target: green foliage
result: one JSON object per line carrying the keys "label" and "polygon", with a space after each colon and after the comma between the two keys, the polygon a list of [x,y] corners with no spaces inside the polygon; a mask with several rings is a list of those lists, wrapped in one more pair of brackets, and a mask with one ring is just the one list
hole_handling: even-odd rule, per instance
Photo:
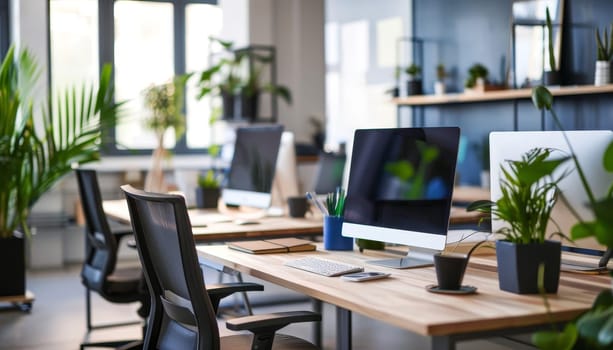
{"label": "green foliage", "polygon": [[446,72],[444,64],[440,63],[436,66],[436,72],[437,80],[439,81],[443,81],[447,76],[447,72]]}
{"label": "green foliage", "polygon": [[551,70],[552,71],[556,71],[555,57],[553,45],[553,34],[552,23],[549,10],[547,6],[546,11],[546,24],[548,35],[548,44],[549,62]]}
{"label": "green foliage", "polygon": [[507,240],[519,244],[543,243],[546,237],[546,228],[550,218],[551,212],[557,200],[558,189],[557,185],[566,174],[565,173],[554,179],[553,172],[570,157],[564,157],[556,159],[551,159],[552,149],[535,148],[524,154],[520,161],[508,160],[508,169],[501,165],[502,177],[500,185],[502,197],[495,202],[483,200],[471,203],[467,210],[489,213],[511,226],[502,228],[500,232]]}
{"label": "green foliage", "polygon": [[[200,74],[198,85],[200,90],[197,96],[200,99],[207,95],[219,96],[223,93],[231,95],[242,93],[248,96],[252,96],[258,94],[262,91],[278,96],[288,104],[292,104],[292,98],[291,91],[285,86],[268,82],[262,82],[262,73],[264,68],[272,62],[272,56],[241,50],[235,50],[232,42],[210,37],[210,41],[220,44],[226,52],[226,56],[220,60],[214,65]],[[253,62],[247,62],[250,58]]]}
{"label": "green foliage", "polygon": [[421,73],[421,67],[418,65],[414,63],[405,68],[405,73],[411,77],[413,78],[417,78]]}
{"label": "green foliage", "polygon": [[198,178],[197,182],[199,187],[206,188],[219,188],[221,183],[220,177],[219,177],[213,169],[209,169],[204,175],[199,175]]}
{"label": "green foliage", "polygon": [[[576,344],[579,348],[600,349],[611,349],[613,345],[613,295],[611,290],[607,289],[601,292],[589,310],[577,319],[576,323],[569,322],[562,333],[553,331],[536,333],[533,337],[534,344],[541,349],[564,349],[573,348]],[[532,101],[537,109],[549,111],[557,127],[562,131],[564,136],[583,187],[589,199],[589,205],[594,215],[594,220],[585,222],[572,210],[579,222],[571,228],[571,239],[593,237],[601,244],[609,249],[613,247],[613,219],[611,214],[613,210],[613,184],[606,193],[598,194],[598,199],[593,192],[587,180],[571,144],[557,115],[553,109],[553,97],[550,91],[543,86],[538,86],[532,89]],[[603,166],[606,171],[613,172],[613,141],[607,146],[603,156]],[[563,343],[566,347],[557,347]],[[570,336],[573,331],[575,336]]]}
{"label": "green foliage", "polygon": [[12,237],[14,231],[19,227],[28,233],[27,218],[31,208],[43,194],[67,173],[72,171],[73,164],[82,164],[98,160],[103,128],[114,126],[116,119],[116,114],[119,104],[113,102],[113,87],[111,83],[111,68],[107,64],[103,67],[97,87],[84,85],[61,92],[54,101],[51,96],[44,104],[36,103],[31,92],[39,77],[39,72],[36,62],[26,49],[16,55],[14,48],[10,48],[0,68],[0,167],[2,171],[2,181],[0,181],[0,238]]}
{"label": "green foliage", "polygon": [[476,84],[476,82],[478,78],[482,78],[484,81],[487,80],[489,73],[488,69],[482,64],[478,63],[475,63],[469,68],[467,80],[465,82],[465,87],[469,88],[473,88]]}
{"label": "green foliage", "polygon": [[603,31],[604,41],[602,38],[597,27],[595,31],[597,47],[597,60],[602,61],[610,61],[613,57],[613,24],[611,24],[609,33],[606,29],[606,27]]}
{"label": "green foliage", "polygon": [[346,197],[345,190],[339,187],[338,187],[336,191],[332,193],[328,193],[326,200],[326,205],[328,212],[330,216],[335,216],[339,217],[343,216],[344,212],[345,203]]}
{"label": "green foliage", "polygon": [[176,140],[181,138],[185,131],[185,117],[182,112],[183,108],[184,94],[185,84],[190,75],[184,75],[173,78],[173,82],[152,86],[145,90],[144,102],[145,106],[149,111],[150,115],[146,122],[147,127],[153,131],[159,136],[165,133],[167,129],[174,128]]}
{"label": "green foliage", "polygon": [[[557,115],[553,109],[553,97],[550,91],[544,86],[538,86],[532,89],[532,100],[537,109],[541,110],[545,109],[549,111],[557,127],[562,131],[571,153],[572,158],[584,189],[588,197],[589,202],[589,206],[594,215],[594,221],[585,221],[576,214],[576,218],[579,222],[571,228],[571,238],[576,239],[588,237],[594,237],[601,244],[609,248],[613,247],[613,216],[609,214],[613,211],[613,194],[612,196],[613,183],[607,193],[599,194],[601,196],[597,199],[586,179],[585,173],[578,160],[571,144]],[[607,172],[613,172],[613,142],[611,142],[605,151],[603,157],[603,166]]]}

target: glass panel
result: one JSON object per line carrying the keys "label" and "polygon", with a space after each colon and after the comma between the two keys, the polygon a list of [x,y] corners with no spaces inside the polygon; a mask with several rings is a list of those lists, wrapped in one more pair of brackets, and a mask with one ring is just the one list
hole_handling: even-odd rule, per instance
{"label": "glass panel", "polygon": [[80,86],[84,81],[91,82],[97,82],[98,74],[98,9],[97,0],[51,0],[50,5],[50,42],[51,62],[52,90],[56,92],[60,89],[64,89],[73,85]]}
{"label": "glass panel", "polygon": [[[164,83],[170,81],[174,73],[173,5],[169,3],[164,3],[140,1],[116,1],[114,6],[115,16],[115,68],[116,96],[118,101],[127,101],[123,107],[124,114],[122,123],[116,127],[116,142],[119,148],[142,149],[150,149],[156,146],[155,135],[145,127],[145,121],[147,114],[143,104],[144,90],[151,85]],[[172,148],[175,143],[174,133],[170,130],[165,137],[165,147]]]}
{"label": "glass panel", "polygon": [[[222,10],[217,6],[205,4],[188,4],[186,8],[186,71],[191,72],[202,72],[209,64],[209,47],[208,38],[212,36],[217,37],[221,31],[222,23]],[[210,141],[213,136],[209,126],[209,121],[213,107],[211,99],[207,97],[199,101],[196,100],[197,91],[195,87],[197,76],[189,80],[186,105],[187,109],[187,127],[186,138],[188,148],[200,148],[207,147],[212,143],[219,143],[223,131],[216,131],[214,140]],[[216,123],[216,129],[222,127],[220,123]]]}

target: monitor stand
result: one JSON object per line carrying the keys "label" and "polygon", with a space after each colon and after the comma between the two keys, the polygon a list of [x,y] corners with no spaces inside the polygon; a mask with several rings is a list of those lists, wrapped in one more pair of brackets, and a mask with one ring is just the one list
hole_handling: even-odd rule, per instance
{"label": "monitor stand", "polygon": [[402,269],[422,267],[433,266],[433,255],[440,251],[435,250],[420,248],[411,248],[405,257],[399,258],[367,261],[367,263],[381,266]]}

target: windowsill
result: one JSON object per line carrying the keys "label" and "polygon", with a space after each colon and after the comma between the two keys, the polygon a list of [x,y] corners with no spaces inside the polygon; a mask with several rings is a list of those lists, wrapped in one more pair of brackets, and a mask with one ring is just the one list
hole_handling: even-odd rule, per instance
{"label": "windowsill", "polygon": [[[91,163],[84,166],[88,168],[94,169],[100,172],[113,172],[136,171],[148,170],[151,165],[152,156],[148,155],[138,155],[136,156],[103,156],[99,162]],[[164,169],[195,170],[210,168],[212,164],[211,159],[208,155],[174,155],[166,160],[163,164]],[[226,165],[222,160],[218,160],[215,165],[219,167]]]}

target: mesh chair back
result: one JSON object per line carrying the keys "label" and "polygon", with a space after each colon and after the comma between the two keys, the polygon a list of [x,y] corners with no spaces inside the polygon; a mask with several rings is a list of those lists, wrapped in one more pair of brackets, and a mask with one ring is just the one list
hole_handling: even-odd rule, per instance
{"label": "mesh chair back", "polygon": [[183,197],[176,195],[168,195],[148,193],[138,190],[127,185],[122,187],[127,199],[133,228],[139,254],[152,298],[152,305],[144,348],[175,349],[219,349],[219,332],[213,307],[207,293],[198,260],[186,206]]}
{"label": "mesh chair back", "polygon": [[102,199],[97,178],[96,172],[92,170],[76,169],[76,174],[78,182],[81,202],[86,222],[86,254],[81,273],[82,281],[89,288],[103,294],[105,293],[105,286],[106,276],[112,274],[116,263],[117,242],[109,227],[102,205]]}

